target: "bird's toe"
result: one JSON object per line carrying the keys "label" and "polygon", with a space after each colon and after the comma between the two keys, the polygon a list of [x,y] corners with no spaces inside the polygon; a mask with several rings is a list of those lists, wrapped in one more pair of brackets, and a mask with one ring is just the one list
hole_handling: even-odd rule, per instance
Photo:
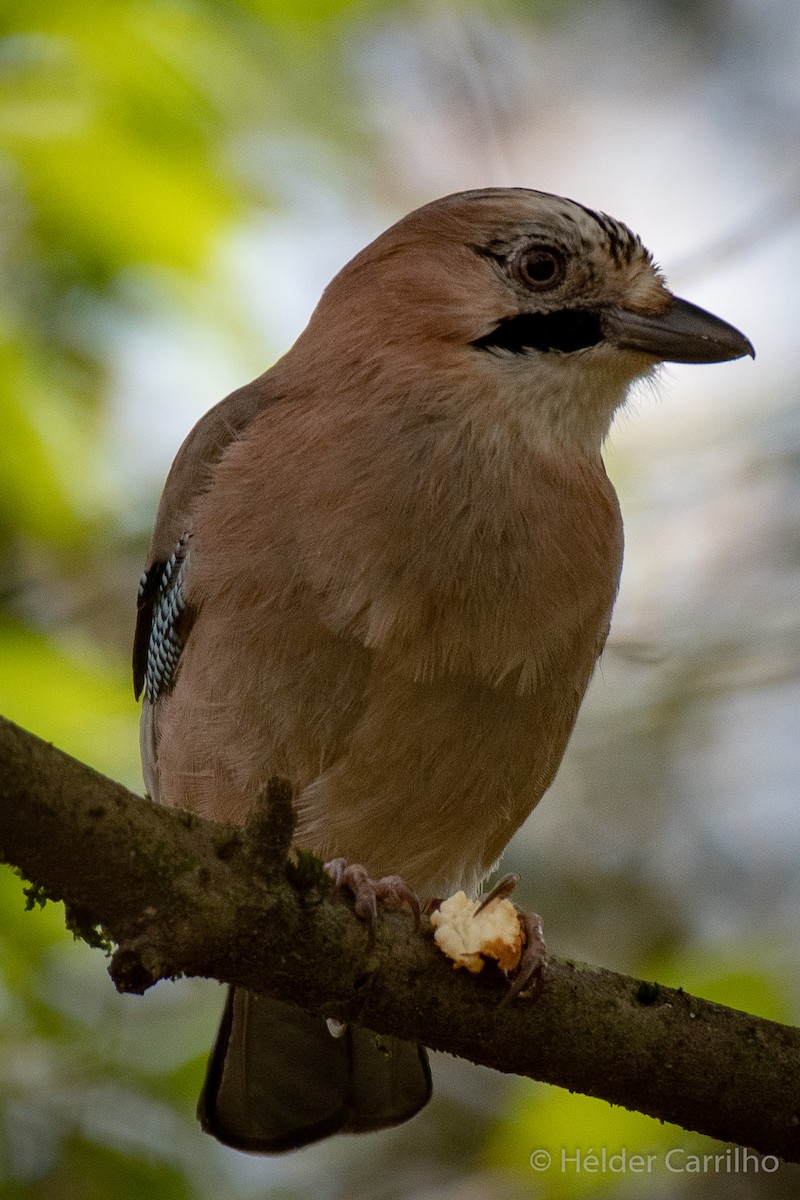
{"label": "bird's toe", "polygon": [[419,926],[421,914],[419,899],[411,887],[398,875],[389,875],[374,880],[363,865],[349,862],[343,858],[337,858],[325,864],[326,871],[338,890],[346,892],[352,897],[355,915],[369,924],[371,937],[377,925],[378,904],[395,909],[407,909],[414,917],[415,927]]}

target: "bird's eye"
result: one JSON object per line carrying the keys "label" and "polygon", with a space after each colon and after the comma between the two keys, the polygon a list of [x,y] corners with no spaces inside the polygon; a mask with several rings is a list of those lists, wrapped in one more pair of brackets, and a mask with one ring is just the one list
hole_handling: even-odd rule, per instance
{"label": "bird's eye", "polygon": [[564,255],[552,247],[536,246],[527,248],[520,253],[514,263],[515,272],[522,283],[531,288],[538,290],[545,290],[555,287],[563,278],[565,271]]}

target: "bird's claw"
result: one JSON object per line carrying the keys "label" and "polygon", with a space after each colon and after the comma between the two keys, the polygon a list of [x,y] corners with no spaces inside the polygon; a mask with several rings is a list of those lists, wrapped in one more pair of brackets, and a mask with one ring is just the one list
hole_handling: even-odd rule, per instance
{"label": "bird's claw", "polygon": [[419,927],[421,915],[419,899],[416,894],[399,875],[386,876],[373,880],[363,865],[349,862],[343,858],[338,858],[325,863],[325,870],[338,890],[347,891],[352,897],[355,915],[368,923],[371,941],[376,928],[379,903],[395,909],[407,908],[414,917],[415,928]]}
{"label": "bird's claw", "polygon": [[520,996],[533,999],[537,998],[542,989],[547,961],[547,954],[543,931],[542,918],[538,913],[519,910],[525,934],[525,944],[517,971],[509,990],[508,999],[512,1000]]}
{"label": "bird's claw", "polygon": [[501,878],[487,895],[483,897],[475,911],[475,917],[492,903],[497,900],[503,899],[509,897],[515,889],[519,881],[519,875],[515,873],[510,873]]}
{"label": "bird's claw", "polygon": [[[525,941],[520,960],[506,998],[512,1000],[520,996],[531,999],[538,997],[542,987],[547,960],[546,944],[544,939],[542,918],[538,913],[525,911],[515,905],[524,931]],[[482,899],[475,912],[476,916],[494,901],[507,898],[512,894],[519,880],[519,875],[512,873],[502,877],[487,895]]]}

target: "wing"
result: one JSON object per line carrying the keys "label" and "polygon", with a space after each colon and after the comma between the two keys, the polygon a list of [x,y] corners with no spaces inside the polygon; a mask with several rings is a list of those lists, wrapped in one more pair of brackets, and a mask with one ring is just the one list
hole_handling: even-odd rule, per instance
{"label": "wing", "polygon": [[172,689],[181,653],[193,621],[193,610],[186,604],[183,584],[188,561],[191,536],[188,532],[178,541],[167,562],[155,561],[144,573],[140,583],[137,607],[137,624],[134,647],[134,682],[136,699],[144,689],[146,700],[153,704]]}
{"label": "wing", "polygon": [[183,585],[190,558],[192,512],[196,499],[211,486],[214,471],[228,446],[237,439],[258,414],[279,398],[270,385],[268,372],[214,406],[193,428],[175,457],[161,498],[147,562],[139,587],[133,649],[133,678],[136,698],[145,693],[142,715],[141,742],[144,777],[151,797],[158,799],[157,768],[157,702],[171,691],[179,669],[181,652],[191,631],[194,613],[185,602]]}

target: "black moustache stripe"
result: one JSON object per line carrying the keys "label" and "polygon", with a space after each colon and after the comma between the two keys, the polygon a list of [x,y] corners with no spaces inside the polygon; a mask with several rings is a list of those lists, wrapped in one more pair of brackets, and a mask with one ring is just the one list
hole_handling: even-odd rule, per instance
{"label": "black moustache stripe", "polygon": [[603,340],[599,315],[591,310],[575,309],[565,309],[546,314],[526,313],[503,319],[490,332],[475,340],[472,345],[482,350],[505,350],[520,354],[532,350],[544,352],[553,351],[568,353],[594,346]]}

